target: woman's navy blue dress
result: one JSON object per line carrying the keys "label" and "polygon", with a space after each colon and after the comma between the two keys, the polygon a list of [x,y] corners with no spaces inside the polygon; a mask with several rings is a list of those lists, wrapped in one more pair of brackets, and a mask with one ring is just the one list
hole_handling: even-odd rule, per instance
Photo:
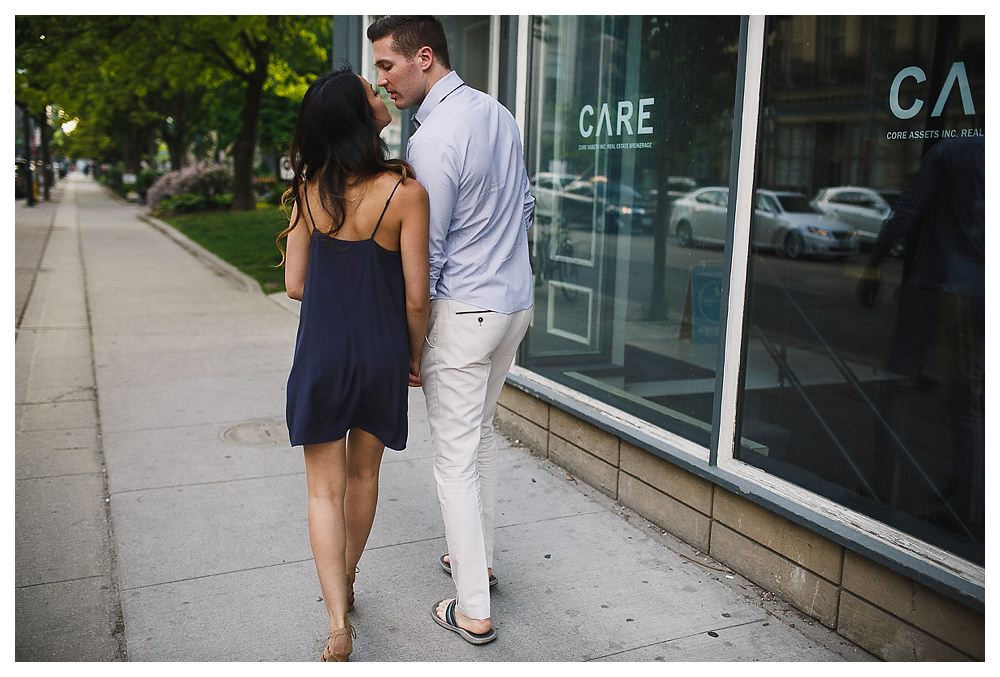
{"label": "woman's navy blue dress", "polygon": [[360,428],[374,435],[388,448],[401,451],[406,446],[409,356],[404,283],[400,253],[382,248],[373,239],[399,182],[388,199],[369,240],[340,240],[312,228],[306,284],[304,288],[293,363],[287,384],[286,419],[292,446],[322,443],[344,438],[350,428]]}

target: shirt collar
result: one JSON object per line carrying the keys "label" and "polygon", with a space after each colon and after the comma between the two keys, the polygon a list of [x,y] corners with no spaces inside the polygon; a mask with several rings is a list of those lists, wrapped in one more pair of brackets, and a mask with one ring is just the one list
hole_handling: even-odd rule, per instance
{"label": "shirt collar", "polygon": [[456,71],[452,70],[435,84],[428,93],[415,114],[411,118],[416,128],[425,122],[427,118],[438,105],[450,94],[465,83],[457,73]]}

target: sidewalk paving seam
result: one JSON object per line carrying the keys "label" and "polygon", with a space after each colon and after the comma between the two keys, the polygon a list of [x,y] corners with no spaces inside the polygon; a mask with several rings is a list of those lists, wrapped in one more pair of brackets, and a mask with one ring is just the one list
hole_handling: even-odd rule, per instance
{"label": "sidewalk paving seam", "polygon": [[154,491],[191,487],[227,484],[238,482],[304,475],[305,470],[299,472],[281,473],[270,475],[226,479],[186,483],[129,489],[114,492],[113,496],[118,496],[132,493]]}
{"label": "sidewalk paving seam", "polygon": [[[581,512],[568,515],[562,515],[531,521],[515,523],[507,525],[498,525],[494,528],[498,531],[511,528],[577,517],[599,514],[605,512],[603,509],[591,512]],[[402,546],[428,542],[445,538],[444,534],[437,536],[393,543],[372,547],[366,547],[363,552],[370,552]]]}
{"label": "sidewalk paving seam", "polygon": [[213,573],[173,580],[147,584],[139,586],[131,587],[122,589],[123,592],[128,592],[197,580],[229,575],[233,574],[259,570],[309,562],[314,560],[314,558],[305,558],[307,559],[283,561],[279,563],[269,564],[246,568]]}
{"label": "sidewalk paving seam", "polygon": [[88,329],[89,325],[63,325],[55,326],[57,325],[43,326],[32,326],[22,326],[18,328],[18,332],[27,331],[54,331],[75,330]]}
{"label": "sidewalk paving seam", "polygon": [[[585,662],[591,662],[598,661],[602,659],[651,647],[666,644],[707,634],[708,631],[699,631],[697,632],[673,637],[648,644],[640,645],[587,659]],[[774,617],[766,610],[761,608],[766,617],[729,625],[715,626],[711,627],[712,632],[728,630],[770,621],[766,619]]]}
{"label": "sidewalk paving seam", "polygon": [[[104,472],[86,472],[84,473],[71,473],[54,475],[40,476],[18,478],[14,481],[19,482],[32,481],[47,480],[60,478],[77,477],[104,475]],[[52,451],[71,451],[68,449],[60,449]]]}
{"label": "sidewalk paving seam", "polygon": [[[92,402],[93,398],[65,399],[61,399],[61,396],[53,400],[39,401],[29,401],[15,402],[16,405],[23,406],[32,406],[58,404],[81,402]],[[92,389],[92,386],[81,386],[80,389]],[[75,393],[77,390],[71,390],[70,393]]]}
{"label": "sidewalk paving seam", "polygon": [[77,252],[80,264],[84,309],[87,318],[86,327],[88,336],[94,399],[94,428],[96,432],[96,450],[102,467],[105,471],[101,473],[106,533],[109,545],[108,554],[110,566],[107,574],[110,587],[109,594],[113,605],[110,611],[114,624],[113,640],[117,643],[117,657],[124,661],[128,660],[124,615],[121,601],[120,574],[118,563],[117,541],[115,537],[113,519],[110,502],[109,479],[106,471],[107,466],[104,451],[99,388],[98,390],[97,357],[95,351],[95,340],[86,261],[83,245],[82,225],[80,221],[79,202],[75,199],[77,208],[73,214],[76,228]]}
{"label": "sidewalk paving seam", "polygon": [[25,589],[48,585],[54,585],[87,580],[98,578],[104,578],[104,574],[97,574],[95,575],[85,576],[67,579],[19,585],[15,585],[15,589]]}

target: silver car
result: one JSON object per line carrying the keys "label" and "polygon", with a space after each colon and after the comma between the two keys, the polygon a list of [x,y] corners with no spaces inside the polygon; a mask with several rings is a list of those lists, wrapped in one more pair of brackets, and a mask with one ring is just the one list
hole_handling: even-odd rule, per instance
{"label": "silver car", "polygon": [[[855,229],[830,216],[824,214],[810,205],[805,195],[793,192],[758,190],[755,196],[752,236],[755,247],[777,251],[792,259],[807,255],[833,257],[850,256],[858,251],[859,239]],[[698,243],[710,243],[723,244],[725,240],[728,193],[728,187],[705,187],[675,201],[670,220],[670,227],[681,247]]]}
{"label": "silver car", "polygon": [[892,212],[892,204],[899,195],[899,191],[879,190],[865,187],[845,186],[820,189],[810,203],[818,209],[857,229],[862,243],[870,244],[876,241],[883,225]]}

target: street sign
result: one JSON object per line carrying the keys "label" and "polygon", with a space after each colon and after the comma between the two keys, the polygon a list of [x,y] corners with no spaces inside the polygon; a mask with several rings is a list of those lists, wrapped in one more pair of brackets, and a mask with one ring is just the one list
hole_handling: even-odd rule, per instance
{"label": "street sign", "polygon": [[293,179],[294,175],[290,160],[288,156],[282,156],[280,160],[280,176],[281,180],[290,181]]}

